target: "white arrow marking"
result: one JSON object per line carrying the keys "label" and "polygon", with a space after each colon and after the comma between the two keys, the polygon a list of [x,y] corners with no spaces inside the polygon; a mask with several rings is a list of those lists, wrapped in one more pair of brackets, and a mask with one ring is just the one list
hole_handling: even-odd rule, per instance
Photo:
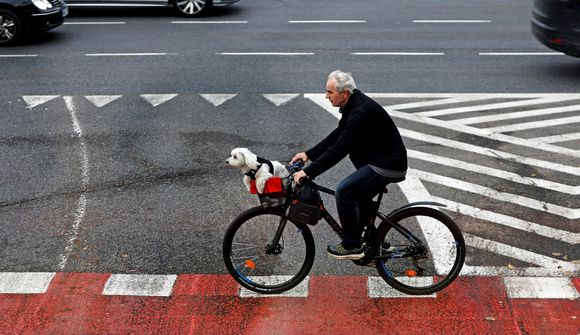
{"label": "white arrow marking", "polygon": [[155,107],[168,101],[172,99],[178,95],[176,94],[142,94],[144,95],[139,95],[148,102],[154,107]]}
{"label": "white arrow marking", "polygon": [[238,94],[201,94],[199,95],[212,104],[216,107],[235,97]]}
{"label": "white arrow marking", "polygon": [[46,96],[23,96],[23,98],[26,103],[28,108],[30,108],[30,109],[47,102],[56,98],[60,96],[56,95],[48,95]]}
{"label": "white arrow marking", "polygon": [[263,94],[264,97],[278,107],[287,103],[298,96],[300,94]]}
{"label": "white arrow marking", "polygon": [[121,95],[94,95],[92,96],[85,96],[85,98],[91,102],[97,107],[102,107],[119,98],[123,96]]}

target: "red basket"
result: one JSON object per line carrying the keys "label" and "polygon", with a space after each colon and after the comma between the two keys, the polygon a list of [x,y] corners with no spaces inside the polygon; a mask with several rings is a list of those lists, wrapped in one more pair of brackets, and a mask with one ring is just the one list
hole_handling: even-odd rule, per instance
{"label": "red basket", "polygon": [[[270,177],[266,182],[263,193],[261,194],[280,193],[284,193],[285,191],[282,178],[280,177]],[[250,193],[253,194],[258,194],[255,180],[251,180]]]}

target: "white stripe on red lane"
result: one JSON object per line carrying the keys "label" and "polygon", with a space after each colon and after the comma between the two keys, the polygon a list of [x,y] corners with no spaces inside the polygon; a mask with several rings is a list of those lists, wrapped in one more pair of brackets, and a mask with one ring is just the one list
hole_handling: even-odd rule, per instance
{"label": "white stripe on red lane", "polygon": [[[501,277],[460,277],[446,289],[437,293],[437,298],[422,299],[398,298],[369,298],[367,291],[367,276],[310,276],[308,297],[240,298],[238,285],[227,275],[179,275],[173,285],[172,292],[169,297],[121,296],[104,295],[103,291],[111,274],[73,273],[55,273],[45,294],[0,294],[0,329],[7,333],[60,333],[75,334],[94,333],[221,334],[248,333],[259,334],[286,333],[314,334],[340,332],[363,333],[406,333],[407,331],[438,334],[507,334],[540,333],[577,334],[580,324],[580,299],[514,299],[509,295]],[[577,291],[580,287],[580,279],[567,279]]]}

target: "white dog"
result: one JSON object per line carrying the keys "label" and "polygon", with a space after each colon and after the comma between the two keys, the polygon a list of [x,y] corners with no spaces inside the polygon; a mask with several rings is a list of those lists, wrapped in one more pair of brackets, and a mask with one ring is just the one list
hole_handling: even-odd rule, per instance
{"label": "white dog", "polygon": [[269,161],[259,157],[246,148],[236,148],[231,151],[231,157],[225,161],[232,167],[239,168],[244,173],[243,182],[249,192],[250,190],[250,183],[253,175],[256,181],[256,190],[261,194],[264,190],[266,182],[271,176],[287,177],[289,173],[283,164],[277,161]]}

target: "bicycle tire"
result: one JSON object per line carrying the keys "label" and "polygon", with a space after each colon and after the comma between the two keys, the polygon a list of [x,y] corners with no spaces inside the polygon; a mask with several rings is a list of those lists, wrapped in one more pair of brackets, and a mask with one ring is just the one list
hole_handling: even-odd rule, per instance
{"label": "bicycle tire", "polygon": [[259,206],[245,211],[233,220],[225,234],[223,244],[223,257],[227,270],[238,283],[251,291],[263,294],[277,294],[291,289],[301,283],[308,274],[313,264],[315,255],[315,243],[311,232],[307,225],[287,220],[280,243],[281,249],[279,254],[266,254],[265,250],[272,240],[284,215],[284,211],[276,208],[266,208]]}
{"label": "bicycle tire", "polygon": [[[425,295],[434,293],[448,286],[459,274],[464,263],[466,250],[464,238],[457,224],[446,214],[436,209],[427,207],[411,207],[394,214],[389,220],[394,223],[398,223],[410,231],[428,247],[425,257],[416,258],[410,257],[391,258],[384,260],[375,260],[376,268],[380,275],[390,286],[399,291],[411,295]],[[378,229],[379,255],[405,250],[413,244],[387,222],[382,222]],[[420,261],[419,267],[413,264],[413,259],[418,265]]]}

